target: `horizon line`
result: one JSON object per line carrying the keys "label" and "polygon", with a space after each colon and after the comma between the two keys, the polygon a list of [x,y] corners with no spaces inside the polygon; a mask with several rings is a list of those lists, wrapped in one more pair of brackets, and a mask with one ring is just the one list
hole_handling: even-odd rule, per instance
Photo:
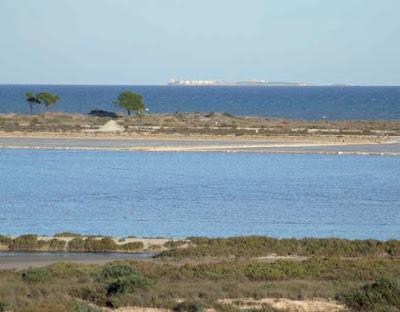
{"label": "horizon line", "polygon": [[146,83],[142,84],[128,83],[46,83],[42,82],[38,83],[26,82],[8,82],[6,83],[0,82],[0,85],[17,85],[48,86],[139,86],[137,87],[146,86],[159,86],[182,87],[290,87],[294,88],[321,87],[400,87],[400,84],[363,84],[341,83],[326,83],[322,84],[312,83],[304,83],[304,85],[282,85],[284,86],[276,85],[240,85],[228,84],[204,85],[170,85],[168,82],[164,83]]}

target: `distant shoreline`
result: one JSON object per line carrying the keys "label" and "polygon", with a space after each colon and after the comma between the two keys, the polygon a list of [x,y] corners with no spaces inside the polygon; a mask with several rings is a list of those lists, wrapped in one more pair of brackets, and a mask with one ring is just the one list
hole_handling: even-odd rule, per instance
{"label": "distant shoreline", "polygon": [[[159,259],[163,262],[170,260],[176,261],[183,258],[190,257],[197,258],[197,261],[209,261],[211,257],[218,257],[222,259],[233,259],[231,253],[235,253],[234,258],[247,258],[272,262],[282,260],[304,261],[315,255],[302,247],[316,244],[320,244],[319,256],[328,256],[340,243],[349,247],[348,252],[341,250],[342,256],[350,258],[357,258],[361,255],[353,248],[363,246],[364,250],[362,255],[384,259],[391,258],[399,258],[397,248],[390,252],[385,251],[388,246],[399,245],[399,240],[373,240],[378,243],[374,245],[368,245],[369,240],[352,240],[340,238],[312,238],[280,239],[262,235],[256,236],[238,236],[222,238],[216,238],[194,237],[178,239],[166,238],[116,237],[83,235],[65,232],[51,236],[42,236],[30,234],[18,236],[0,236],[0,269],[22,269],[30,267],[42,267],[60,261],[68,261],[85,264],[103,264],[117,260],[142,260],[155,261]],[[246,245],[241,246],[242,249],[236,249],[235,245],[231,245],[232,250],[227,250],[223,252],[212,243],[218,240],[227,242],[236,241],[245,243],[254,241],[265,242],[262,244],[254,245],[254,249]],[[121,247],[134,244],[135,250],[127,251]],[[283,252],[278,246],[278,242],[283,245],[288,244]],[[203,250],[201,244],[209,244],[210,248]],[[83,250],[78,249],[82,245]]]}

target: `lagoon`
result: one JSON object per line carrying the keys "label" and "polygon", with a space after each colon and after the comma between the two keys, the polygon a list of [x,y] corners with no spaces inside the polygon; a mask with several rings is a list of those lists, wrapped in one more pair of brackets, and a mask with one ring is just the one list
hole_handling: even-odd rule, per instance
{"label": "lagoon", "polygon": [[86,234],[184,237],[189,236],[203,236],[266,235],[278,237],[327,237],[388,239],[393,238],[400,239],[400,157],[332,155],[279,155],[243,153],[189,153],[57,150],[15,149],[0,149],[0,233],[16,235],[27,233],[48,234],[65,231],[71,231]]}

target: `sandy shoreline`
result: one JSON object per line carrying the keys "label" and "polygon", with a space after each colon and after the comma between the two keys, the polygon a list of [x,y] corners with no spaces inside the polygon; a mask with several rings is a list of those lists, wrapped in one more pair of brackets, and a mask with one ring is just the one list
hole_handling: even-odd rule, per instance
{"label": "sandy shoreline", "polygon": [[60,135],[55,136],[48,133],[31,133],[27,134],[13,133],[0,133],[0,148],[11,148],[83,150],[135,151],[156,152],[239,152],[262,153],[313,154],[330,154],[377,155],[400,156],[400,137],[383,138],[356,136],[343,137],[305,136],[250,137],[242,137],[238,138],[232,137],[202,136],[153,135],[149,136],[138,135],[134,136],[112,136]]}

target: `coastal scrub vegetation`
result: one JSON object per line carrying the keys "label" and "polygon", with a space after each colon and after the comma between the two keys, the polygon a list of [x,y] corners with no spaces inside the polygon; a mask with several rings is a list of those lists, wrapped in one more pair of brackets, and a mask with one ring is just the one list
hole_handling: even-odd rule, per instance
{"label": "coastal scrub vegetation", "polygon": [[[353,240],[334,238],[308,238],[298,239],[292,238],[280,239],[263,236],[245,236],[243,237],[219,238],[193,237],[180,240],[166,240],[161,244],[152,247],[163,251],[156,257],[163,258],[177,258],[175,259],[212,257],[219,258],[252,258],[270,256],[313,257],[317,256],[324,257],[400,257],[400,240],[394,240],[381,241],[377,240]],[[147,246],[139,239],[132,241],[125,239],[97,236],[85,236],[75,233],[64,232],[57,234],[53,237],[42,237],[32,234],[27,234],[12,238],[0,235],[0,245],[4,249],[15,251],[39,251],[43,250],[56,251],[103,252],[127,252],[148,249],[153,246]]]}
{"label": "coastal scrub vegetation", "polygon": [[189,237],[190,244],[185,248],[180,248],[174,247],[161,253],[159,257],[168,257],[181,258],[190,257],[194,258],[203,257],[227,257],[231,256],[242,257],[258,257],[273,254],[280,256],[334,256],[339,257],[382,256],[400,256],[400,240],[394,240],[383,241],[375,240],[352,240],[332,238],[279,239],[262,236],[249,236],[247,237],[217,238],[195,237]]}
{"label": "coastal scrub vegetation", "polygon": [[[164,308],[176,311],[202,311],[207,308],[212,308],[219,312],[276,312],[276,308],[265,303],[258,307],[246,306],[243,299],[248,298],[255,301],[265,298],[284,298],[290,300],[330,300],[335,297],[335,302],[350,311],[398,311],[400,307],[400,241],[354,240],[331,238],[278,239],[260,236],[221,238],[191,237],[183,240],[163,241],[163,248],[169,248],[152,259],[133,261],[129,260],[117,261],[102,265],[89,265],[59,262],[45,267],[30,268],[19,271],[11,270],[0,270],[0,305],[5,311],[28,312],[64,311],[71,312],[97,312],[104,308],[112,309],[129,306]],[[84,236],[76,233],[72,236],[65,232],[53,237],[46,237],[30,234],[14,237],[0,236],[0,243],[11,250],[29,250],[98,251],[123,252],[145,248],[143,242],[99,236]],[[225,303],[228,299],[234,303]]]}
{"label": "coastal scrub vegetation", "polygon": [[[10,311],[22,312],[65,311],[95,311],[101,307],[115,308],[127,306],[139,306],[171,309],[175,311],[200,311],[204,308],[213,308],[219,311],[239,311],[233,307],[221,303],[222,299],[249,298],[256,300],[263,298],[285,298],[299,300],[318,298],[334,298],[353,311],[396,311],[400,308],[399,301],[400,259],[379,259],[367,257],[354,259],[324,258],[316,257],[304,261],[290,260],[280,260],[272,262],[251,260],[230,260],[202,263],[178,263],[159,261],[116,261],[103,266],[68,263],[58,263],[42,268],[33,268],[20,271],[0,271],[0,302]],[[261,309],[253,309],[253,311],[277,311],[266,305]]]}
{"label": "coastal scrub vegetation", "polygon": [[341,299],[351,308],[356,311],[378,311],[387,312],[400,310],[400,280],[387,278],[382,278],[370,283],[365,284],[361,287],[353,290],[348,293],[343,295]]}
{"label": "coastal scrub vegetation", "polygon": [[144,243],[140,241],[135,242],[117,243],[118,240],[108,237],[103,237],[91,236],[85,237],[79,234],[65,232],[57,234],[52,238],[39,237],[38,235],[30,234],[23,235],[13,238],[1,235],[0,236],[0,247],[3,246],[3,249],[7,249],[11,251],[57,251],[86,252],[130,252],[142,250],[145,248]]}
{"label": "coastal scrub vegetation", "polygon": [[54,237],[81,237],[82,235],[78,233],[70,232],[62,232],[54,234]]}
{"label": "coastal scrub vegetation", "polygon": [[317,137],[323,135],[323,140],[334,140],[334,142],[365,142],[367,136],[372,141],[386,138],[388,136],[400,136],[400,120],[389,121],[375,120],[338,120],[312,121],[270,118],[251,116],[234,116],[224,113],[185,113],[163,114],[145,114],[138,118],[131,118],[121,113],[99,112],[91,115],[56,112],[49,113],[31,116],[30,115],[0,114],[0,131],[15,132],[13,131],[24,132],[84,133],[88,130],[96,130],[112,119],[117,120],[118,124],[124,127],[126,134],[135,133],[198,135],[214,135],[223,136],[228,135],[265,137],[287,135],[295,137]]}

